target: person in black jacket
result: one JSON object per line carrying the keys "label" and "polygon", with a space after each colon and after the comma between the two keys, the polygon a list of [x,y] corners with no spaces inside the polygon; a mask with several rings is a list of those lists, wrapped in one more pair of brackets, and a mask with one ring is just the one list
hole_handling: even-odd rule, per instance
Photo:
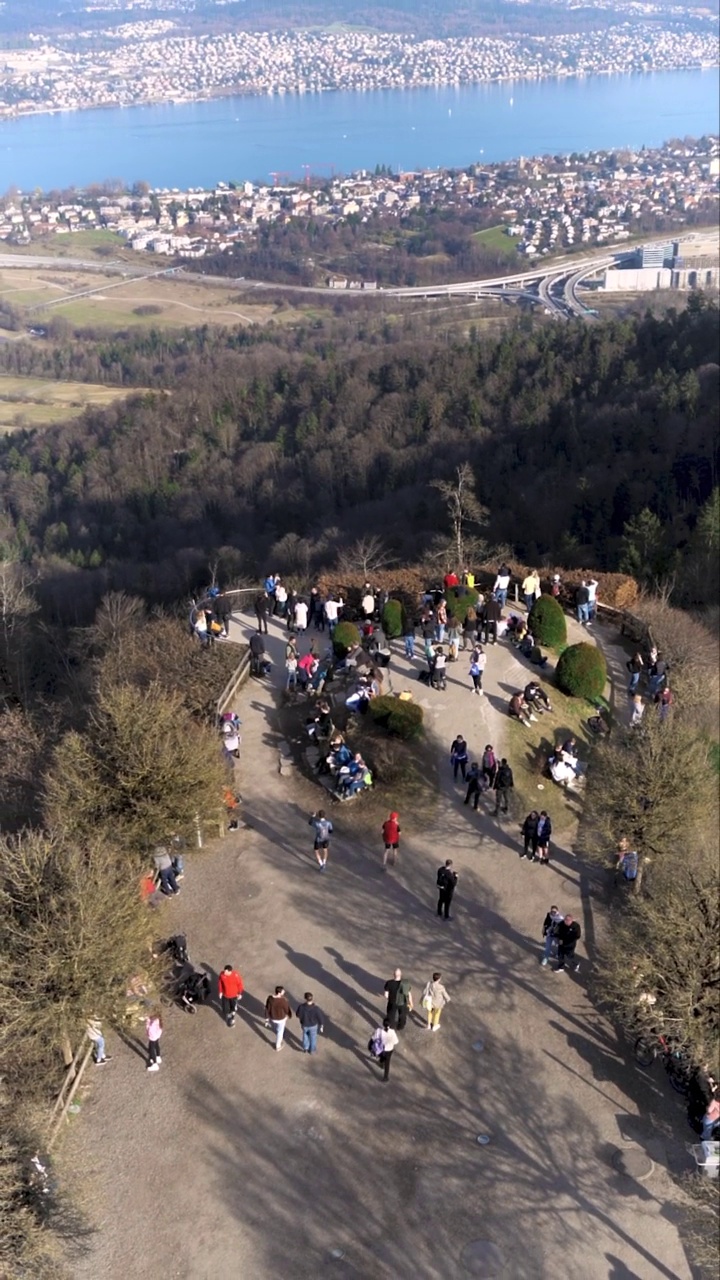
{"label": "person in black jacket", "polygon": [[480,617],[484,632],[484,644],[490,643],[495,644],[497,641],[497,625],[502,617],[502,606],[492,595],[487,601],[483,607]]}
{"label": "person in black jacket", "polygon": [[565,972],[566,961],[570,963],[575,972],[579,971],[579,963],[575,957],[576,946],[581,936],[581,927],[569,913],[557,927],[558,947],[558,964],[554,973]]}
{"label": "person in black jacket", "polygon": [[438,892],[437,916],[449,920],[454,919],[450,913],[450,908],[459,877],[453,869],[452,859],[447,859],[444,865],[438,869],[436,880]]}
{"label": "person in black jacket", "polygon": [[508,813],[508,792],[514,788],[514,780],[512,772],[506,758],[502,758],[500,765],[495,776],[493,786],[496,796],[496,801],[495,816],[499,813],[500,807],[502,802],[503,812]]}
{"label": "person in black jacket", "polygon": [[537,860],[537,838],[539,818],[539,812],[533,809],[527,816],[524,821],[521,828],[524,844],[523,852],[519,855],[521,859],[527,859],[531,861]]}
{"label": "person in black jacket", "polygon": [[268,634],[268,614],[270,603],[269,594],[265,591],[258,595],[255,601],[255,609],[258,623],[257,632]]}

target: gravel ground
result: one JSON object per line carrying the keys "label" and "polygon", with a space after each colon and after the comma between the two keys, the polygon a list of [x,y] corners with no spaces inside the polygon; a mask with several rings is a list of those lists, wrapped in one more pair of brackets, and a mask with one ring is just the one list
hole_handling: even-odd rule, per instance
{"label": "gravel ground", "polygon": [[[484,699],[469,696],[464,665],[452,668],[446,694],[423,691],[429,734],[437,740],[442,792],[430,826],[404,812],[400,867],[383,875],[379,831],[362,829],[362,799],[331,811],[336,827],[327,873],[317,872],[307,815],[325,799],[307,779],[278,777],[273,688],[252,681],[241,694],[243,753],[240,777],[249,827],[188,858],[182,897],[164,905],[161,932],[186,932],[191,958],[214,978],[226,961],[239,966],[247,990],[235,1028],[226,1028],[215,1004],[192,1017],[173,1009],[166,1020],[161,1071],[147,1075],[141,1043],[114,1041],[112,1062],[96,1076],[63,1152],[87,1185],[94,1233],[71,1265],[75,1277],[180,1277],[197,1280],[339,1277],[422,1280],[471,1276],[517,1280],[580,1274],[587,1280],[691,1280],[678,1229],[681,1202],[668,1170],[685,1163],[683,1116],[659,1070],[649,1083],[630,1062],[626,1047],[591,1005],[585,992],[595,932],[597,880],[564,846],[548,869],[518,860],[518,812],[502,820],[464,808],[446,761],[449,742],[461,728],[474,751],[502,741],[506,683],[517,683],[517,659],[506,645],[490,650]],[[417,1002],[432,969],[440,969],[452,999],[436,1036],[414,1018],[403,1033],[386,1086],[365,1049],[383,1011],[382,986],[397,964],[412,981]],[[316,1057],[301,1054],[293,1019],[284,1051],[277,1054],[263,1025],[263,1002],[276,983],[284,983],[293,1005],[310,989],[327,1018]],[[538,964],[541,922],[552,901],[582,921],[581,973],[555,976]],[[435,916],[435,872],[448,855],[461,875],[451,922]],[[617,1148],[643,1152],[653,1163],[642,1181],[616,1173],[611,1160]],[[398,655],[391,665],[401,685],[407,681],[408,664]],[[269,640],[277,658],[283,649],[278,628]]]}

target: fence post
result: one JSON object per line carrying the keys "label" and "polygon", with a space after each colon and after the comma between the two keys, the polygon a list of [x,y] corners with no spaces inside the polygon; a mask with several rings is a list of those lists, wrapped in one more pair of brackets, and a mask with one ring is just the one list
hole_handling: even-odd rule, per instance
{"label": "fence post", "polygon": [[80,1084],[94,1048],[93,1043],[89,1041],[85,1055],[81,1063],[72,1085],[68,1093],[62,1110],[56,1122],[51,1131],[48,1143],[48,1150],[50,1150],[56,1139],[63,1121],[66,1117],[69,1108]]}

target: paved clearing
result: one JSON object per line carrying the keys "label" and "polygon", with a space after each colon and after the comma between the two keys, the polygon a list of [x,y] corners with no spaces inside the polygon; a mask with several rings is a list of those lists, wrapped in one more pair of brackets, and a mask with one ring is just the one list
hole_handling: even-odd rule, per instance
{"label": "paved clearing", "polygon": [[[362,827],[362,800],[333,810],[336,832],[327,874],[316,870],[307,818],[322,797],[307,780],[277,777],[273,690],[253,681],[242,694],[243,743],[242,788],[252,830],[231,834],[210,852],[190,857],[181,899],[165,904],[162,932],[186,931],[192,959],[214,975],[227,960],[239,965],[248,991],[233,1030],[208,1006],[193,1018],[173,1010],[167,1019],[161,1072],[147,1076],[141,1045],[116,1041],[64,1149],[87,1179],[98,1232],[72,1268],[76,1277],[180,1277],[197,1280],[339,1277],[421,1280],[475,1276],[513,1280],[580,1275],[586,1280],[691,1280],[678,1232],[678,1196],[666,1166],[684,1162],[685,1121],[660,1072],[648,1081],[629,1063],[626,1047],[590,1005],[584,991],[594,936],[593,891],[598,883],[563,845],[550,869],[518,861],[518,812],[501,822],[463,807],[446,761],[450,739],[462,728],[474,752],[502,737],[505,685],[518,683],[518,659],[504,644],[490,650],[485,699],[470,696],[464,660],[450,669],[447,694],[418,691],[441,756],[442,792],[432,827],[424,830],[403,812],[402,865],[383,876],[379,831]],[[397,963],[413,980],[416,997],[433,969],[440,969],[452,998],[438,1035],[426,1034],[419,1019],[407,1025],[385,1086],[365,1050],[383,1009],[382,986]],[[293,1021],[285,1051],[275,1054],[261,1020],[265,997],[281,981],[295,1003],[310,989],[328,1018],[315,1059],[300,1054]],[[566,977],[538,967],[540,924],[551,901],[576,914],[583,924],[582,972]],[[461,876],[452,923],[435,918],[435,868],[450,854]],[[653,1161],[650,1175],[639,1182],[617,1172],[611,1160],[618,1147],[644,1151]],[[392,664],[396,689],[408,681],[408,665],[398,656]],[[276,626],[269,644],[282,669],[282,642]],[[551,813],[556,789],[548,782],[542,797]]]}

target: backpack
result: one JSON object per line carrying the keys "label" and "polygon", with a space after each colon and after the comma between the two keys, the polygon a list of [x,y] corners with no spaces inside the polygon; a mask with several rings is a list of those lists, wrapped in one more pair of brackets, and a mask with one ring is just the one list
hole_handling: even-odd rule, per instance
{"label": "backpack", "polygon": [[448,878],[448,870],[443,866],[437,872],[436,884],[438,888],[443,889],[447,888]]}
{"label": "backpack", "polygon": [[382,1039],[382,1033],[380,1029],[377,1029],[368,1041],[368,1052],[374,1057],[379,1057],[383,1050]]}
{"label": "backpack", "polygon": [[624,877],[626,881],[633,881],[637,878],[638,870],[638,860],[637,853],[633,851],[625,854],[622,861],[622,868]]}

